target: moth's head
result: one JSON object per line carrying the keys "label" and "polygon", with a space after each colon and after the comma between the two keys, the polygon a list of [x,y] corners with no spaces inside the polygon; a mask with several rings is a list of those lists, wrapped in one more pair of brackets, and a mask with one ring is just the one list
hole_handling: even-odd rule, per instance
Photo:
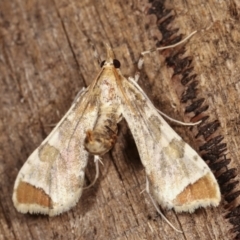
{"label": "moth's head", "polygon": [[101,68],[103,68],[107,66],[113,67],[113,66],[118,69],[118,67],[119,69],[121,65],[119,61],[120,60],[115,59],[115,58],[112,48],[107,44],[106,43],[107,56],[106,60],[102,61],[101,64]]}

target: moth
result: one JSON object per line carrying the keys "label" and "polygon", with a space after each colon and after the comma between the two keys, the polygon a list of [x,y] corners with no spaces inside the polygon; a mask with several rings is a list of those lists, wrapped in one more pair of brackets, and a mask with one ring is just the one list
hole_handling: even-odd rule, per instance
{"label": "moth", "polygon": [[118,124],[124,117],[130,129],[136,144],[141,160],[146,172],[147,184],[146,190],[158,204],[167,209],[173,209],[177,212],[193,212],[197,207],[218,206],[221,198],[218,183],[208,166],[201,158],[168,124],[162,117],[141,88],[137,83],[138,76],[134,78],[125,78],[120,71],[120,62],[114,58],[113,50],[107,44],[107,58],[102,64],[100,72],[88,88],[82,90],[69,110],[49,135],[29,157],[19,172],[15,182],[12,199],[15,207],[20,213],[38,213],[53,216],[60,214],[75,206],[81,196],[84,186],[84,172],[90,156],[94,156],[96,162],[115,145],[117,138]]}

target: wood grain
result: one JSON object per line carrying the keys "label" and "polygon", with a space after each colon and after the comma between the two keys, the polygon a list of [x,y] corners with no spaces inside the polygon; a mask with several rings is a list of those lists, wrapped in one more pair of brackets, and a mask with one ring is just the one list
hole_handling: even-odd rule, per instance
{"label": "wood grain", "polygon": [[[236,1],[177,0],[161,1],[132,0],[128,1],[61,0],[57,1],[17,0],[13,1],[0,1],[0,163],[0,239],[154,239],[230,239],[237,238],[239,214],[235,207],[239,205],[239,196],[240,143],[239,132],[240,120],[239,116],[240,110],[240,31],[239,16],[240,4]],[[139,193],[145,188],[145,175],[133,140],[125,122],[121,123],[121,129],[117,143],[112,151],[104,156],[104,166],[101,166],[101,175],[95,186],[85,191],[76,207],[68,212],[53,218],[37,215],[22,215],[14,209],[11,198],[14,181],[19,170],[29,155],[51,131],[51,125],[58,122],[70,106],[77,92],[84,86],[88,86],[97,75],[99,68],[89,41],[93,43],[103,60],[105,56],[104,42],[110,43],[122,65],[121,69],[124,75],[132,77],[141,51],[154,47],[159,44],[170,44],[195,30],[199,32],[182,47],[146,56],[144,68],[139,83],[156,106],[171,117],[187,122],[191,120],[206,119],[202,125],[191,128],[170,123],[177,132],[195,149],[206,158],[218,178],[223,194],[222,206],[212,209],[199,209],[193,214],[177,214],[172,211],[163,211],[167,218],[178,228],[183,230],[184,234],[176,233],[158,216],[147,195]],[[90,161],[87,171],[87,182],[94,178],[94,165]]]}

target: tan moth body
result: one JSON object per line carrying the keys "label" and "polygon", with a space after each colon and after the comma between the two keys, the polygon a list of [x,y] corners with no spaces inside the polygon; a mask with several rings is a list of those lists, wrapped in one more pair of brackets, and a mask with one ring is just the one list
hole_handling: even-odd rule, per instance
{"label": "tan moth body", "polygon": [[120,69],[116,66],[112,50],[107,46],[108,56],[98,76],[87,89],[83,90],[68,112],[45,140],[30,156],[20,171],[15,182],[13,196],[13,204],[20,213],[41,213],[53,216],[68,210],[77,203],[82,193],[84,182],[84,172],[90,155],[102,156],[114,146],[117,138],[117,124],[122,118],[126,120],[136,143],[142,163],[145,169],[150,191],[156,201],[164,207],[178,211],[192,212],[198,207],[217,206],[220,201],[220,192],[216,179],[207,165],[195,151],[187,144],[181,138],[164,120],[139,86],[133,79],[126,79],[121,73]]}

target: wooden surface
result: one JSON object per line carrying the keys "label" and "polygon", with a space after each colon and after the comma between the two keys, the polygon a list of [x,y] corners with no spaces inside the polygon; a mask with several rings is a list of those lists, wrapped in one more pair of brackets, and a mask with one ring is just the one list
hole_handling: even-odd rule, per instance
{"label": "wooden surface", "polygon": [[[238,235],[239,213],[236,208],[239,204],[238,191],[240,148],[239,126],[240,100],[240,3],[234,0],[226,1],[187,0],[159,1],[132,0],[128,1],[61,0],[55,1],[20,0],[8,1],[0,0],[0,164],[0,239],[157,239],[232,239]],[[127,76],[132,76],[141,51],[154,47],[159,40],[163,39],[165,45],[171,44],[171,40],[176,41],[181,39],[177,36],[186,36],[194,30],[199,30],[185,45],[185,53],[182,47],[146,56],[144,68],[139,84],[158,108],[173,118],[188,122],[195,116],[193,120],[206,119],[201,126],[191,128],[170,123],[177,132],[195,149],[208,160],[218,178],[223,194],[222,203],[218,208],[200,209],[193,214],[177,214],[172,211],[163,211],[167,218],[178,228],[183,230],[184,234],[175,233],[157,214],[146,193],[140,193],[145,187],[145,174],[133,140],[125,122],[121,122],[121,129],[117,143],[112,151],[105,155],[100,177],[94,187],[85,191],[75,208],[57,217],[51,218],[44,216],[19,214],[14,208],[11,199],[14,181],[20,168],[31,153],[51,131],[52,125],[58,122],[70,106],[77,92],[84,86],[88,86],[98,74],[99,67],[89,43],[89,39],[104,59],[105,55],[104,42],[110,43],[122,65],[122,72]],[[86,180],[88,184],[94,178],[95,166],[90,162],[88,166]]]}

